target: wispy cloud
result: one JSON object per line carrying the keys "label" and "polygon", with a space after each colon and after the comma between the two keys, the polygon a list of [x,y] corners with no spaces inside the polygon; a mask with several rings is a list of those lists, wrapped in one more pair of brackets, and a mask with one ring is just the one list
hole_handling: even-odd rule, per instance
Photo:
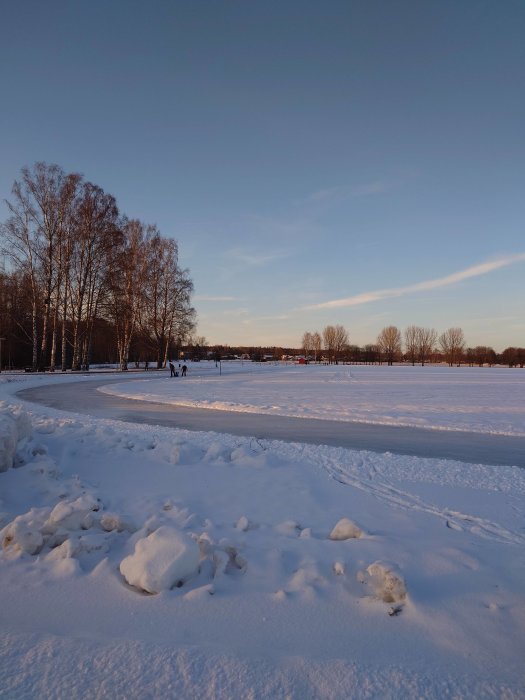
{"label": "wispy cloud", "polygon": [[258,316],[251,319],[253,321],[259,322],[276,321],[282,321],[291,319],[289,314],[277,314],[279,315],[274,315]]}
{"label": "wispy cloud", "polygon": [[325,309],[357,306],[385,299],[399,297],[423,291],[427,291],[449,286],[467,279],[484,275],[515,263],[525,261],[525,253],[518,253],[472,266],[444,277],[421,282],[407,286],[366,292],[346,298],[333,300],[307,306],[302,308],[310,310]]}
{"label": "wispy cloud", "polygon": [[227,317],[234,317],[234,318],[248,315],[250,309],[246,308],[238,308],[236,309],[226,310],[222,312],[222,316]]}
{"label": "wispy cloud", "polygon": [[239,298],[232,296],[217,296],[199,295],[194,296],[194,301],[217,302],[226,302],[237,301]]}
{"label": "wispy cloud", "polygon": [[263,266],[271,262],[288,257],[290,253],[284,250],[278,250],[270,252],[266,251],[249,250],[238,247],[237,248],[233,248],[226,252],[226,257],[248,266]]}

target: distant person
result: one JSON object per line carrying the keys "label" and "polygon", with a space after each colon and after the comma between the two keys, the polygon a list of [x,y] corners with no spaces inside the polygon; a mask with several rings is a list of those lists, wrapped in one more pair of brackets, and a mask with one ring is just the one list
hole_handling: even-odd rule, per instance
{"label": "distant person", "polygon": [[171,362],[169,362],[170,372],[170,377],[174,377],[176,376],[175,367],[173,363]]}
{"label": "distant person", "polygon": [[187,372],[187,366],[184,364],[182,367],[182,376],[185,377]]}
{"label": "distant person", "polygon": [[149,361],[145,361],[145,370],[148,371],[149,369]]}

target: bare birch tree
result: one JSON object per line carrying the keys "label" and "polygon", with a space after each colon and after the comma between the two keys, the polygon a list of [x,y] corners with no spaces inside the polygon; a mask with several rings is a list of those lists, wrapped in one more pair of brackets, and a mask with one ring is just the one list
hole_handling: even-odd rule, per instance
{"label": "bare birch tree", "polygon": [[194,311],[190,304],[193,285],[186,270],[178,267],[178,247],[175,240],[163,238],[156,229],[148,242],[148,262],[144,290],[143,312],[141,322],[144,331],[152,337],[155,349],[158,369],[165,366],[171,341],[176,339],[179,343],[190,334],[194,326]]}
{"label": "bare birch tree", "polygon": [[112,248],[120,242],[120,235],[118,224],[118,210],[114,198],[92,183],[83,183],[81,196],[77,207],[76,236],[72,270],[71,290],[73,331],[73,354],[72,369],[77,370],[88,363],[91,331],[100,300],[100,296],[107,278],[108,265]]}
{"label": "bare birch tree", "polygon": [[39,345],[38,322],[41,303],[41,286],[39,276],[38,233],[34,227],[34,214],[29,200],[20,183],[15,181],[12,190],[14,202],[5,202],[11,215],[2,226],[2,253],[11,259],[16,268],[28,278],[31,295],[32,322],[31,327],[32,359],[32,369],[37,370],[39,359],[38,355]]}
{"label": "bare birch tree", "polygon": [[115,326],[120,369],[124,371],[128,369],[130,347],[132,339],[139,321],[144,288],[146,281],[148,258],[147,254],[148,236],[148,227],[138,220],[125,220],[121,226],[122,236],[121,243],[112,250],[109,272],[107,305],[109,310],[109,315]]}
{"label": "bare birch tree", "polygon": [[155,227],[147,227],[139,221],[120,220],[115,199],[77,174],[66,174],[59,166],[36,163],[32,169],[23,168],[20,180],[14,182],[11,202],[7,202],[9,217],[0,227],[0,252],[8,256],[14,269],[12,280],[0,269],[2,304],[0,315],[1,328],[9,328],[10,339],[14,334],[12,328],[17,327],[24,339],[16,342],[31,343],[31,363],[33,369],[48,367],[54,371],[60,352],[63,372],[67,369],[68,357],[72,353],[72,370],[89,366],[94,327],[109,329],[109,338],[115,331],[120,367],[127,368],[132,340],[137,326],[143,331],[141,341],[148,337],[154,341],[159,367],[165,362],[170,345],[175,337],[179,343],[194,329],[194,311],[190,304],[193,287],[188,271],[179,268],[177,242],[162,238]]}

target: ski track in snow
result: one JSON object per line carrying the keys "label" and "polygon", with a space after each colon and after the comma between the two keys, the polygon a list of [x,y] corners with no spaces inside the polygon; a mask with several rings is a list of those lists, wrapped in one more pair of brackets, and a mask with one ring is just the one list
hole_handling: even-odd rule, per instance
{"label": "ski track in snow", "polygon": [[500,525],[480,517],[446,509],[442,509],[431,503],[426,502],[417,495],[402,490],[387,481],[379,482],[375,480],[377,476],[370,473],[367,479],[358,476],[356,468],[346,467],[334,460],[323,455],[321,458],[322,466],[332,478],[341,483],[363,491],[373,496],[377,499],[389,505],[406,510],[426,513],[437,517],[445,521],[448,527],[458,530],[466,530],[475,535],[502,543],[525,544],[525,535],[511,531]]}

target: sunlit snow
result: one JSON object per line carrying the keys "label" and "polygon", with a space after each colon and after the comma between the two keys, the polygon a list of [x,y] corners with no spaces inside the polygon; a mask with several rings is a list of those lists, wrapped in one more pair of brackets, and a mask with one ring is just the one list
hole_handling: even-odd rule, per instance
{"label": "sunlit snow", "polygon": [[383,424],[521,435],[525,435],[525,373],[507,368],[380,366],[354,366],[294,365],[277,368],[273,365],[253,366],[246,362],[243,367],[225,365],[224,373],[219,374],[213,363],[200,363],[192,367],[187,378],[147,380],[130,384],[110,384],[100,389],[105,393],[168,404],[232,411]]}
{"label": "sunlit snow", "polygon": [[[60,378],[18,378],[16,382],[1,376],[0,432],[5,471],[0,474],[0,577],[2,596],[0,611],[0,693],[6,697],[363,698],[523,697],[525,641],[525,470],[510,466],[487,466],[156,427],[96,419],[21,402],[14,393],[24,386]],[[198,378],[193,367],[186,379],[158,375],[119,385],[118,392],[201,404],[205,400],[268,411],[275,405],[287,415],[338,416],[347,421],[354,415],[351,396],[376,419],[402,421],[411,414],[436,427],[456,428],[455,417],[478,430],[523,434],[523,380],[521,371],[461,369],[455,375],[429,368],[258,368],[217,376],[211,362],[208,377]]]}

